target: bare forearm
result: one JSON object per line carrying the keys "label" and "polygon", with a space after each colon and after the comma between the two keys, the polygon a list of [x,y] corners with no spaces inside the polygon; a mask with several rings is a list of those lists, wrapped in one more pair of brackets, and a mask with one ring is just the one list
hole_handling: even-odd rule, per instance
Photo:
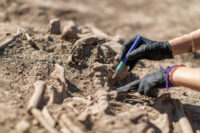
{"label": "bare forearm", "polygon": [[200,29],[197,30],[188,34],[184,35],[180,37],[175,38],[169,41],[172,51],[172,52],[174,56],[177,55],[178,55],[191,52],[194,51],[200,50]]}
{"label": "bare forearm", "polygon": [[189,88],[200,91],[200,68],[192,68],[184,67],[180,67],[178,68],[173,72],[171,76],[172,76],[172,80],[175,85],[188,87]]}

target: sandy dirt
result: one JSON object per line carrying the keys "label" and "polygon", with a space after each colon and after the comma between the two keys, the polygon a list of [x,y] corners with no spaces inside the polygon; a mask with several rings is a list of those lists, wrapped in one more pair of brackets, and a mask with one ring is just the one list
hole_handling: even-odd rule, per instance
{"label": "sandy dirt", "polygon": [[[116,97],[114,89],[136,79],[141,78],[145,75],[159,70],[160,65],[165,67],[176,64],[184,64],[191,67],[200,67],[200,54],[197,52],[175,57],[173,60],[156,61],[151,61],[143,60],[138,63],[131,73],[125,72],[117,80],[112,80],[111,77],[117,65],[120,48],[124,41],[131,37],[139,34],[151,39],[163,41],[179,36],[192,31],[200,27],[200,0],[189,1],[177,0],[168,0],[164,1],[154,0],[131,0],[103,0],[99,1],[89,0],[50,0],[0,0],[0,45],[13,36],[19,28],[25,29],[27,34],[31,37],[33,42],[29,43],[25,34],[23,33],[6,47],[0,50],[0,132],[4,133],[27,132],[37,132],[41,133],[52,132],[80,133],[84,132],[95,133],[112,132],[116,133],[127,132],[159,132],[168,133],[172,132],[177,133],[189,131],[191,125],[193,132],[200,132],[200,93],[183,87],[174,87],[169,89],[169,94],[164,92],[164,89],[160,89],[158,94],[151,97],[144,96],[134,92]],[[39,80],[45,81],[46,86],[38,109],[32,108],[27,111],[28,106],[35,89],[34,83]],[[56,18],[60,18],[61,28],[61,34],[53,34],[49,33],[49,21]],[[44,116],[45,120],[54,130],[49,131],[36,116],[41,113]],[[49,113],[54,121],[45,118],[45,111]],[[64,26],[68,32],[64,36]]]}

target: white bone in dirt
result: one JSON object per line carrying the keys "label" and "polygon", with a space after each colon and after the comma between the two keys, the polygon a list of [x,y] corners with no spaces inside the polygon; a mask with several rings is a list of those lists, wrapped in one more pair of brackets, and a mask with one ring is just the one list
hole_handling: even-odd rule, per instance
{"label": "white bone in dirt", "polygon": [[46,106],[42,109],[42,113],[45,119],[49,124],[50,126],[54,127],[56,123],[52,116],[50,114]]}
{"label": "white bone in dirt", "polygon": [[60,19],[53,19],[49,22],[49,25],[48,29],[49,27],[48,32],[50,32],[52,34],[60,34],[61,33],[60,24]]}
{"label": "white bone in dirt", "polygon": [[85,109],[78,117],[79,122],[80,121],[84,121],[89,117],[87,116],[103,113],[105,113],[109,106],[108,97],[108,92],[105,90],[101,90],[97,91],[97,92],[95,96],[97,99],[97,103],[94,104]]}
{"label": "white bone in dirt", "polygon": [[60,131],[63,133],[73,133],[69,128],[65,126],[64,122],[61,120],[58,121],[58,122],[61,127]]}
{"label": "white bone in dirt", "polygon": [[27,39],[29,45],[35,45],[34,41],[33,40],[28,33],[29,32],[26,32],[24,33]]}
{"label": "white bone in dirt", "polygon": [[56,79],[59,83],[61,87],[58,91],[57,89],[58,93],[66,93],[63,91],[68,91],[66,89],[66,85],[65,72],[63,67],[58,64],[55,64],[55,69],[51,74],[52,77]]}
{"label": "white bone in dirt", "polygon": [[93,102],[89,100],[81,97],[73,97],[72,99],[75,101],[77,101],[87,105],[89,105]]}
{"label": "white bone in dirt", "polygon": [[46,83],[43,81],[40,80],[34,83],[34,87],[35,89],[30,101],[28,105],[27,109],[29,112],[31,108],[37,108],[39,104],[40,104],[42,99],[43,99],[44,92],[46,87]]}
{"label": "white bone in dirt", "polygon": [[49,124],[44,117],[41,111],[35,108],[32,108],[31,111],[31,113],[40,123],[49,133],[59,133],[57,130],[50,125]]}
{"label": "white bone in dirt", "polygon": [[60,65],[59,64],[55,64],[55,70],[54,71],[51,75],[51,76],[60,80],[62,81],[60,82],[66,83],[65,74],[64,68]]}
{"label": "white bone in dirt", "polygon": [[20,30],[18,30],[16,34],[11,38],[7,39],[6,41],[1,44],[0,45],[0,49],[4,49],[5,48],[11,43],[14,41],[15,41],[15,39],[19,37],[24,31]]}
{"label": "white bone in dirt", "polygon": [[73,132],[71,133],[83,133],[84,131],[78,126],[74,124],[66,114],[62,114],[60,119],[62,120],[65,125],[69,128],[71,128],[69,129]]}
{"label": "white bone in dirt", "polygon": [[47,89],[48,94],[49,98],[48,105],[55,103],[56,103],[56,89],[52,86],[48,86]]}

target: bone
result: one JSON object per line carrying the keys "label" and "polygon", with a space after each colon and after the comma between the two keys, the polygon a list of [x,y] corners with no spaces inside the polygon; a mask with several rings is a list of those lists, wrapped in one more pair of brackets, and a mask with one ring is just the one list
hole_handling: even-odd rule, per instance
{"label": "bone", "polygon": [[54,103],[56,103],[56,89],[52,86],[48,86],[47,90],[49,97],[48,105],[50,105]]}
{"label": "bone", "polygon": [[28,33],[29,32],[26,32],[24,33],[27,39],[29,45],[34,46],[35,46],[35,43]]}
{"label": "bone", "polygon": [[36,118],[47,131],[51,133],[60,133],[58,131],[49,124],[49,122],[47,122],[47,121],[44,117],[41,111],[35,108],[32,108],[31,110],[31,114]]}
{"label": "bone", "polygon": [[71,109],[74,113],[75,114],[79,114],[79,111],[74,107],[74,103],[72,102],[71,102],[66,105],[70,108],[71,108]]}
{"label": "bone", "polygon": [[18,124],[17,122],[16,129],[17,131],[21,133],[27,133],[30,128],[30,123],[25,120],[21,120]]}
{"label": "bone", "polygon": [[0,45],[0,50],[5,48],[14,41],[17,39],[15,38],[17,38],[25,31],[21,30],[18,30],[16,34],[11,38],[8,39]]}
{"label": "bone", "polygon": [[70,129],[66,127],[64,123],[60,118],[59,121],[58,121],[60,126],[61,126],[60,132],[61,131],[63,133],[74,133],[70,130],[68,130]]}
{"label": "bone", "polygon": [[101,30],[92,25],[87,25],[87,26],[91,31],[91,32],[99,38],[101,39],[105,39],[111,41],[112,41],[118,44],[118,43],[123,44],[124,42],[124,38],[119,35],[117,35],[113,37],[109,35]]}
{"label": "bone", "polygon": [[72,133],[83,133],[84,131],[78,126],[74,124],[71,120],[66,114],[62,114],[60,119],[62,119],[60,120],[64,122],[62,123],[72,131]]}
{"label": "bone", "polygon": [[60,19],[53,19],[49,22],[49,25],[48,29],[49,27],[48,31],[49,33],[54,34],[60,34],[61,33],[60,26]]}
{"label": "bone", "polygon": [[78,29],[76,25],[73,21],[69,21],[67,25],[64,27],[63,32],[61,36],[62,39],[76,39],[77,37]]}
{"label": "bone", "polygon": [[89,105],[93,102],[89,100],[84,98],[78,97],[73,97],[73,99],[72,97],[73,101],[77,101],[87,105]]}
{"label": "bone", "polygon": [[55,69],[51,74],[52,79],[53,87],[48,90],[49,94],[50,94],[49,96],[51,97],[49,103],[50,105],[50,102],[55,103],[62,103],[64,98],[66,98],[68,93],[68,86],[65,76],[65,71],[63,67],[58,64],[55,64]]}
{"label": "bone", "polygon": [[103,44],[102,45],[102,46],[107,47],[114,51],[115,53],[119,55],[122,47],[122,45],[114,41],[109,41]]}
{"label": "bone", "polygon": [[50,114],[47,108],[47,106],[46,106],[42,109],[42,113],[45,119],[51,127],[55,127],[56,122],[55,121],[51,115]]}
{"label": "bone", "polygon": [[98,40],[96,36],[92,35],[85,37],[80,39],[76,41],[70,53],[70,56],[72,54],[73,55],[77,47],[78,48],[81,44],[85,44],[90,45],[97,42],[97,40]]}
{"label": "bone", "polygon": [[183,106],[179,100],[174,100],[174,102],[176,109],[175,107],[176,114],[178,117],[179,123],[181,127],[183,133],[193,133],[194,132],[191,125],[184,112]]}
{"label": "bone", "polygon": [[90,25],[87,26],[91,29],[91,32],[97,36],[102,39],[103,38],[107,39],[108,40],[112,40],[112,37],[102,31],[94,26]]}
{"label": "bone", "polygon": [[93,105],[92,105],[87,108],[78,116],[78,120],[80,121],[84,121],[88,119],[87,118],[91,115],[94,115],[102,113],[105,113],[109,106],[108,97],[108,92],[104,90],[100,90],[98,91],[97,91],[96,95],[95,95],[97,99],[97,103]]}
{"label": "bone", "polygon": [[[86,48],[88,51],[87,47],[95,47],[95,45],[93,45],[98,43],[98,39],[97,37],[93,35],[88,35],[90,36],[87,36],[76,41],[72,48],[70,52],[70,54],[67,60],[67,62],[69,65],[74,64],[75,64],[79,65],[84,64],[84,60],[80,59],[87,55],[84,51]],[[76,58],[74,58],[75,56],[76,54]]]}
{"label": "bone", "polygon": [[46,83],[43,81],[40,80],[34,83],[34,87],[35,89],[32,97],[29,103],[27,108],[28,112],[33,108],[37,108],[41,102],[42,101],[44,92],[46,87]]}
{"label": "bone", "polygon": [[57,79],[61,80],[62,83],[66,83],[65,74],[64,68],[58,64],[55,64],[55,69],[53,73],[52,72],[51,76]]}
{"label": "bone", "polygon": [[55,69],[52,73],[51,76],[56,79],[59,83],[61,87],[59,91],[58,89],[58,93],[64,93],[65,90],[66,92],[66,85],[65,72],[63,67],[58,64],[55,64]]}

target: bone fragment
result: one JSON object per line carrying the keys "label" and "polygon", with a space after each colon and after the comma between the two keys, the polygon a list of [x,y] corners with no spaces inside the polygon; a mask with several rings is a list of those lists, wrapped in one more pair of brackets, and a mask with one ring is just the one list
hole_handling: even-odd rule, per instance
{"label": "bone fragment", "polygon": [[100,38],[105,38],[109,40],[112,40],[112,37],[102,31],[94,26],[90,26],[89,24],[89,28],[91,29],[92,33],[99,37]]}
{"label": "bone fragment", "polygon": [[47,106],[45,106],[42,111],[42,113],[45,119],[49,124],[50,126],[55,127],[56,122],[55,121],[51,115],[50,114],[47,108]]}
{"label": "bone fragment", "polygon": [[66,114],[62,114],[60,119],[61,119],[66,126],[73,132],[71,133],[83,133],[82,129],[78,126],[74,124]]}
{"label": "bone fragment", "polygon": [[52,86],[48,86],[47,90],[49,97],[48,105],[55,103],[56,103],[56,89]]}
{"label": "bone fragment", "polygon": [[34,87],[35,89],[32,97],[28,105],[27,110],[30,111],[32,107],[33,108],[37,108],[39,104],[40,104],[42,99],[43,99],[43,95],[46,87],[46,83],[43,81],[40,80],[34,83]]}
{"label": "bone fragment", "polygon": [[34,42],[28,33],[29,32],[26,32],[24,33],[27,39],[29,45],[34,46],[36,44]]}
{"label": "bone fragment", "polygon": [[20,30],[18,30],[16,34],[11,38],[8,39],[0,45],[0,50],[5,48],[11,43],[14,41],[15,41],[15,39],[19,37],[24,31]]}
{"label": "bone fragment", "polygon": [[87,105],[90,105],[92,102],[89,100],[84,98],[78,97],[73,97],[72,99],[75,101],[77,101]]}
{"label": "bone fragment", "polygon": [[66,83],[65,74],[64,68],[58,64],[55,64],[55,69],[53,73],[50,75],[53,77],[60,80],[61,82],[65,84]]}
{"label": "bone fragment", "polygon": [[63,95],[66,94],[67,89],[66,85],[65,72],[63,67],[58,64],[55,64],[55,69],[51,74],[51,76],[57,80],[60,87],[57,91],[59,93]]}
{"label": "bone fragment", "polygon": [[35,108],[32,108],[31,110],[31,114],[35,117],[46,130],[51,133],[58,133],[58,131],[50,125],[49,124],[44,117],[41,111]]}
{"label": "bone fragment", "polygon": [[61,36],[62,39],[76,39],[77,38],[78,28],[76,24],[72,21],[69,21],[67,25],[65,26],[64,27],[63,32]]}
{"label": "bone fragment", "polygon": [[96,104],[92,105],[87,108],[78,116],[78,120],[80,121],[84,121],[89,117],[87,116],[103,113],[105,113],[109,106],[108,98],[108,94],[107,91],[103,90],[98,90],[96,94],[97,102]]}
{"label": "bone fragment", "polygon": [[60,126],[61,126],[60,132],[61,131],[63,133],[73,133],[69,128],[65,126],[64,122],[60,119],[59,118],[59,122],[58,120]]}
{"label": "bone fragment", "polygon": [[61,33],[60,26],[60,19],[53,19],[49,22],[49,26],[48,29],[49,27],[48,32],[50,32],[52,34],[60,34]]}

